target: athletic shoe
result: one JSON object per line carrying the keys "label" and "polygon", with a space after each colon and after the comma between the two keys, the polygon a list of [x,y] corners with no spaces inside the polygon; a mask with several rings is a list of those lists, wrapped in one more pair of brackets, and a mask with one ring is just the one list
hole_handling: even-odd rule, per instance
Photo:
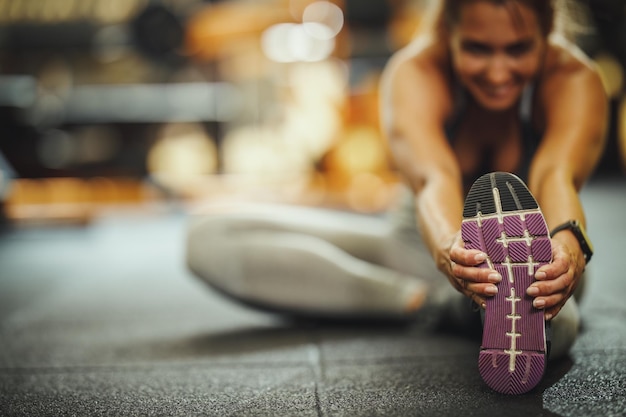
{"label": "athletic shoe", "polygon": [[504,278],[497,285],[498,293],[486,301],[482,341],[478,364],[481,377],[491,389],[504,394],[521,394],[529,391],[539,383],[544,373],[547,359],[546,329],[543,311],[532,306],[533,298],[526,294],[526,290],[534,281],[534,275],[539,267],[551,262],[552,250],[546,222],[536,201],[526,186],[517,176],[502,171],[481,176],[472,186],[465,201],[462,228],[462,236],[466,248],[481,250],[489,256],[479,267],[495,269]]}

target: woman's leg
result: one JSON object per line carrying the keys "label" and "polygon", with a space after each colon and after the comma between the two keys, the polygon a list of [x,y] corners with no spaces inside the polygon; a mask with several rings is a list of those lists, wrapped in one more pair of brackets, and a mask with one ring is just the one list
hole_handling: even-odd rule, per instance
{"label": "woman's leg", "polygon": [[385,219],[333,211],[287,206],[248,206],[227,210],[215,210],[194,220],[189,229],[187,247],[187,261],[191,270],[206,282],[228,295],[257,306],[297,314],[321,316],[361,316],[402,317],[407,316],[422,304],[426,293],[426,284],[405,271],[396,271],[386,265],[388,251],[402,246],[393,241]]}
{"label": "woman's leg", "polygon": [[565,304],[557,315],[552,321],[551,325],[552,329],[552,335],[551,358],[557,359],[566,355],[575,342],[579,334],[581,327],[581,318],[579,310],[579,304],[585,292],[585,286],[587,278],[587,274],[583,273],[579,284],[574,294]]}
{"label": "woman's leg", "polygon": [[552,333],[550,359],[557,359],[567,355],[567,354],[574,343],[579,333],[580,327],[580,317],[578,304],[575,298],[571,297],[565,304],[557,315],[551,322],[551,329]]}

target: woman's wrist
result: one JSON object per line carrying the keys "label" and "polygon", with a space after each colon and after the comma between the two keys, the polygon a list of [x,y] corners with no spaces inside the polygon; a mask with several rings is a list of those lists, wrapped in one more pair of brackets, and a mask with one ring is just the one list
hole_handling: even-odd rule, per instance
{"label": "woman's wrist", "polygon": [[434,251],[433,257],[438,268],[442,272],[447,275],[451,275],[451,260],[450,253],[455,242],[457,238],[457,234],[453,234],[445,238],[443,238],[436,247]]}
{"label": "woman's wrist", "polygon": [[557,226],[551,230],[550,235],[552,237],[559,233],[566,231],[570,231],[576,239],[583,255],[586,265],[591,260],[593,253],[593,246],[587,235],[584,227],[582,223],[576,220],[570,220]]}
{"label": "woman's wrist", "polygon": [[573,259],[569,262],[575,262],[576,270],[580,270],[581,274],[584,269],[586,265],[584,254],[582,249],[577,238],[571,230],[564,229],[560,231],[554,235],[551,239],[558,242],[566,248],[567,248],[567,251]]}

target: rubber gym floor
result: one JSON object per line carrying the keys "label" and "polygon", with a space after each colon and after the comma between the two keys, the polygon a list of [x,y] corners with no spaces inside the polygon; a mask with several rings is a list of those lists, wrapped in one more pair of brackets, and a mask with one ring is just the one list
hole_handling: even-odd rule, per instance
{"label": "rubber gym floor", "polygon": [[85,227],[12,228],[0,234],[0,416],[191,416],[494,416],[626,416],[626,280],[622,263],[626,241],[626,180],[616,178],[591,181],[581,193],[588,217],[588,230],[597,251],[588,269],[588,283],[582,305],[583,329],[568,358],[550,362],[544,379],[531,393],[518,396],[502,396],[487,389],[476,370],[479,340],[424,324],[294,322],[272,314],[258,312],[225,299],[192,276],[184,266],[185,213],[177,212],[147,216],[124,214],[100,218]]}

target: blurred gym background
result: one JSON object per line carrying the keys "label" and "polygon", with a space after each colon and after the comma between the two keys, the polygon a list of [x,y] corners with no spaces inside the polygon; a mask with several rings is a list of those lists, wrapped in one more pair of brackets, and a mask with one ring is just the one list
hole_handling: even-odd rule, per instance
{"label": "blurred gym background", "polygon": [[[0,216],[5,224],[19,225],[71,223],[84,224],[105,211],[127,206],[151,211],[164,207],[192,208],[210,201],[250,199],[316,205],[373,213],[384,210],[392,201],[397,180],[378,127],[377,96],[379,74],[391,53],[409,42],[422,20],[425,0],[45,0],[0,0]],[[626,168],[626,116],[624,76],[626,61],[626,7],[623,0],[582,0],[574,10],[580,29],[575,34],[578,44],[598,63],[612,107],[609,144],[596,176],[622,176]]]}

